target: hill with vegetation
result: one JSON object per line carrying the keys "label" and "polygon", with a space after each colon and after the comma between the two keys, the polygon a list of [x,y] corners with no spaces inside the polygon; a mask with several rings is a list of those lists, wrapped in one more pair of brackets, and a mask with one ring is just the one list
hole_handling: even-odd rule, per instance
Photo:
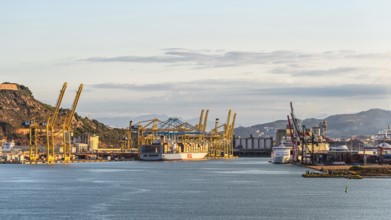
{"label": "hill with vegetation", "polygon": [[[29,139],[28,129],[22,125],[25,122],[29,122],[33,120],[38,123],[42,123],[46,122],[48,118],[54,111],[54,107],[36,100],[27,86],[16,84],[18,90],[0,90],[0,140],[13,140],[20,145],[28,145],[28,137]],[[88,134],[94,134],[99,136],[101,141],[100,145],[103,147],[112,146],[118,146],[120,140],[125,133],[124,129],[111,128],[96,120],[92,120],[86,117],[80,117],[76,112],[72,121],[72,125],[75,137]],[[67,113],[71,110],[68,109],[60,109],[59,118],[55,127],[59,130]],[[3,83],[7,85],[11,83]]]}

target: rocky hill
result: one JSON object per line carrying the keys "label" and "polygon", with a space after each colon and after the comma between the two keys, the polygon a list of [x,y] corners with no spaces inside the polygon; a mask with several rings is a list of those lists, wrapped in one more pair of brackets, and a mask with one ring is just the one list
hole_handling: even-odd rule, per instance
{"label": "rocky hill", "polygon": [[[312,118],[301,121],[301,124],[309,128],[312,127],[319,126],[319,123],[326,119],[328,126],[328,136],[333,137],[349,137],[353,135],[373,135],[386,128],[391,125],[391,111],[384,110],[378,109],[370,109],[370,110],[361,112],[354,114],[345,114],[333,115],[328,117],[324,119],[316,119]],[[267,134],[270,130],[274,131],[278,129],[282,129],[286,127],[287,123],[287,120],[281,120],[277,121],[248,127],[240,127],[235,129],[235,135],[238,136],[247,137],[251,135],[255,136],[259,133],[265,132],[263,133]]]}
{"label": "rocky hill", "polygon": [[391,111],[389,111],[378,109],[369,109],[371,110],[361,112],[356,114],[346,114],[336,115],[330,116],[325,119],[328,123],[330,136],[337,136],[341,134],[348,136],[355,135],[371,135],[375,134],[379,131],[386,129],[387,127],[391,125]]}
{"label": "rocky hill", "polygon": [[[0,139],[15,140],[17,144],[28,145],[28,129],[22,126],[23,122],[31,121],[32,119],[39,123],[42,122],[46,122],[47,118],[51,115],[54,108],[35,99],[28,87],[16,84],[17,90],[0,89]],[[95,134],[100,136],[101,145],[102,147],[114,145],[118,145],[119,141],[125,132],[123,129],[112,129],[101,123],[96,120],[91,120],[87,118],[82,118],[76,114],[72,122],[74,130],[74,136],[77,136],[85,134]],[[60,109],[59,118],[57,125],[59,129],[69,109]]]}

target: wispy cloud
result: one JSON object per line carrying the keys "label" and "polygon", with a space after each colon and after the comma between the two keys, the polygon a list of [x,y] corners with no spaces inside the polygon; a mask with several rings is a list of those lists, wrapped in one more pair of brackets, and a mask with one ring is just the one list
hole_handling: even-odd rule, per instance
{"label": "wispy cloud", "polygon": [[[148,56],[136,56],[132,55],[126,56],[104,57],[92,57],[80,60],[86,62],[116,62],[139,63],[158,63],[169,64],[188,65],[205,68],[230,67],[252,65],[272,64],[276,65],[281,64],[291,65],[292,66],[310,62],[326,60],[357,59],[391,59],[391,52],[379,53],[368,53],[362,54],[352,51],[329,51],[317,53],[307,53],[295,51],[280,51],[262,52],[240,51],[208,50],[192,50],[181,48],[168,48],[163,50],[163,54]],[[338,68],[326,70],[325,74],[331,72],[352,71],[345,68],[355,68],[353,67],[348,67],[344,68]],[[309,73],[301,73],[304,75],[309,75],[312,73],[308,72]]]}
{"label": "wispy cloud", "polygon": [[[163,92],[186,96],[190,94],[200,94],[212,96],[211,91],[213,91],[213,97],[229,97],[244,98],[252,96],[294,96],[327,97],[355,97],[359,96],[363,97],[382,96],[387,95],[389,90],[388,85],[384,84],[350,84],[336,85],[320,86],[316,85],[312,86],[293,86],[278,84],[273,84],[266,82],[262,82],[243,80],[204,80],[200,81],[178,82],[170,83],[142,84],[118,84],[110,83],[89,85],[90,87],[98,89],[116,89],[138,91],[148,91]],[[207,97],[202,97],[202,99],[207,99]]]}
{"label": "wispy cloud", "polygon": [[309,69],[311,70],[305,69],[289,68],[277,68],[270,71],[271,73],[278,74],[288,74],[294,76],[320,76],[324,75],[328,76],[345,74],[357,72],[362,70],[365,68],[351,67],[338,67],[340,68],[324,69]]}
{"label": "wispy cloud", "polygon": [[302,76],[317,77],[322,76],[339,77],[345,75],[351,75],[353,79],[359,79],[357,76],[361,78],[376,74],[381,75],[387,75],[390,71],[389,69],[385,68],[362,67],[342,67],[326,69],[309,69],[297,67],[286,66],[284,67],[279,67],[268,71],[273,74],[286,74],[292,76]]}
{"label": "wispy cloud", "polygon": [[250,65],[255,64],[278,63],[291,63],[299,60],[306,59],[306,60],[311,59],[313,55],[292,51],[283,51],[261,52],[251,52],[233,51],[225,52],[221,50],[213,51],[207,51],[189,50],[177,48],[172,48],[170,49],[166,49],[164,55],[150,56],[128,56],[106,57],[93,57],[82,60],[82,61],[93,62],[119,62],[142,63],[156,63],[179,64],[189,64],[196,65],[200,67],[213,67],[236,66]]}
{"label": "wispy cloud", "polygon": [[258,89],[251,91],[249,91],[248,95],[286,96],[320,97],[328,98],[337,97],[343,98],[356,97],[368,98],[381,97],[387,96],[389,89],[387,85],[359,84],[344,84],[346,85],[330,86],[321,86],[299,87],[286,87],[274,88]]}
{"label": "wispy cloud", "polygon": [[103,83],[99,84],[89,85],[89,87],[99,89],[119,89],[124,90],[143,91],[163,91],[167,90],[171,88],[173,84],[169,83],[148,84],[131,84],[113,83]]}

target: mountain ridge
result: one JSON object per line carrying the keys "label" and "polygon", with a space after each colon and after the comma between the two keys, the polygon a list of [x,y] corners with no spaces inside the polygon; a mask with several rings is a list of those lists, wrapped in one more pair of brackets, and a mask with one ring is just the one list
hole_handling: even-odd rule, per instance
{"label": "mountain ridge", "polygon": [[[307,128],[320,126],[318,124],[324,121],[322,120],[326,120],[328,124],[328,130],[327,134],[331,137],[347,137],[355,135],[361,136],[366,135],[373,135],[386,128],[391,124],[391,111],[377,108],[367,110],[356,113],[350,114],[341,114],[331,115],[323,119],[309,118],[310,119],[299,120],[301,124],[306,126]],[[255,136],[259,133],[264,133],[268,131],[263,127],[271,127],[274,131],[278,129],[284,129],[287,124],[287,120],[278,120],[276,121],[267,123],[259,124],[247,127],[243,127],[235,128],[235,135],[238,136],[247,137],[251,135]],[[257,133],[257,129],[259,132]]]}

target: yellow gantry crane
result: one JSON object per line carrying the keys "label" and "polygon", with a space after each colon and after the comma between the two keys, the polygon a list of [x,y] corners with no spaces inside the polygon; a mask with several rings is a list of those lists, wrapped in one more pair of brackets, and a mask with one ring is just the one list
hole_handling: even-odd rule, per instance
{"label": "yellow gantry crane", "polygon": [[39,143],[38,144],[40,130],[41,128],[35,120],[33,120],[28,123],[30,123],[29,130],[30,131],[29,138],[30,136],[29,143],[29,156],[30,164],[37,163],[37,161],[39,157],[38,151],[38,147]]}
{"label": "yellow gantry crane", "polygon": [[205,118],[204,116],[204,112],[205,110],[203,109],[202,109],[199,121],[199,124],[195,127],[198,128],[200,131],[205,132],[207,124],[209,110],[206,110],[205,115]]}
{"label": "yellow gantry crane", "polygon": [[138,123],[138,147],[140,152],[140,146],[143,145],[148,144],[152,144],[154,140],[157,140],[158,138],[158,124],[162,122],[155,118],[154,119],[145,121],[142,121]]}
{"label": "yellow gantry crane", "polygon": [[228,145],[228,155],[229,157],[233,157],[234,150],[233,141],[234,129],[236,118],[236,113],[234,113],[232,121],[232,124],[229,126],[228,131],[227,139]]}
{"label": "yellow gantry crane", "polygon": [[125,136],[121,141],[121,151],[125,152],[126,150],[129,151],[131,150],[132,146],[132,137],[131,133],[132,125],[132,121],[129,122],[129,127],[125,134]]}
{"label": "yellow gantry crane", "polygon": [[58,116],[61,103],[67,86],[67,83],[65,82],[61,90],[52,116],[49,117],[46,124],[46,144],[47,142],[46,149],[47,163],[55,163],[55,139],[55,129],[54,129],[56,121]]}
{"label": "yellow gantry crane", "polygon": [[63,155],[64,163],[68,163],[71,162],[71,156],[72,152],[71,145],[71,129],[72,121],[81,93],[83,89],[83,84],[80,84],[79,88],[77,92],[71,109],[69,113],[65,119],[63,125],[63,131],[62,129],[63,137]]}
{"label": "yellow gantry crane", "polygon": [[232,111],[229,110],[226,124],[219,125],[219,119],[216,119],[215,128],[208,132],[206,132],[209,110],[203,110],[201,112],[198,123],[194,126],[190,125],[189,123],[180,121],[178,118],[170,118],[166,121],[160,121],[156,118],[151,120],[143,121],[137,123],[137,140],[138,152],[140,155],[140,146],[151,145],[156,141],[163,144],[163,152],[169,151],[169,144],[175,143],[179,145],[178,151],[185,152],[208,153],[208,158],[233,158],[233,136],[236,117],[236,113],[234,113],[232,118]]}
{"label": "yellow gantry crane", "polygon": [[[210,143],[209,153],[209,157],[214,158],[222,158],[220,157],[228,158],[232,158],[233,156],[233,138],[234,127],[236,119],[236,113],[234,113],[232,121],[232,124],[231,121],[232,112],[230,109],[228,113],[227,121],[224,125],[219,125],[219,121],[220,120],[216,119],[215,128],[208,134],[207,138]],[[225,129],[221,132],[219,131],[220,127],[221,128]]]}

